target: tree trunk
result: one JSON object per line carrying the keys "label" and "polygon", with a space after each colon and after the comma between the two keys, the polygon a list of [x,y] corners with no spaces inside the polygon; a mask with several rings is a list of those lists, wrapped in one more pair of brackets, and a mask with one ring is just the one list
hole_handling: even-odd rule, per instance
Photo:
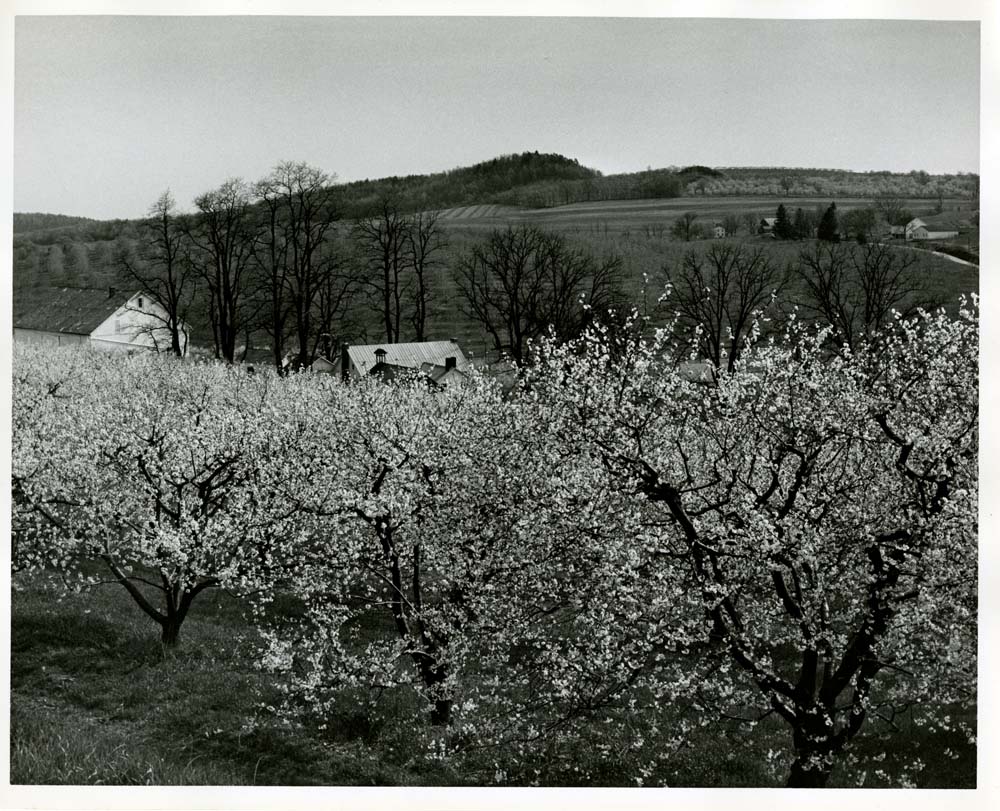
{"label": "tree trunk", "polygon": [[[825,788],[832,770],[832,762],[827,759],[823,759],[820,764],[810,763],[810,757],[816,753],[803,752],[797,755],[793,763],[786,786],[790,788]],[[807,768],[815,764],[816,768]]]}
{"label": "tree trunk", "polygon": [[447,666],[434,661],[431,654],[424,653],[417,658],[418,667],[424,684],[432,695],[437,694],[430,715],[431,724],[435,726],[446,726],[450,724],[453,701],[450,697],[440,697],[441,688],[447,680],[448,674]]}
{"label": "tree trunk", "polygon": [[825,713],[816,713],[804,723],[800,723],[794,728],[793,737],[795,756],[786,786],[793,788],[822,788],[826,786],[832,771],[834,759],[833,755],[834,743],[830,738],[830,727],[825,723],[829,716]]}
{"label": "tree trunk", "polygon": [[431,724],[435,726],[448,726],[451,721],[451,712],[453,703],[451,699],[437,699],[435,703],[430,715]]}
{"label": "tree trunk", "polygon": [[164,620],[162,624],[161,643],[165,646],[173,648],[177,646],[179,642],[179,634],[181,621],[172,617]]}

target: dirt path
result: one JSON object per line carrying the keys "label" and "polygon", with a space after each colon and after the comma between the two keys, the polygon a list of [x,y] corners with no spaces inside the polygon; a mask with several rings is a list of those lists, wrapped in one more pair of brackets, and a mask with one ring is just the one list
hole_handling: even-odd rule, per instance
{"label": "dirt path", "polygon": [[[955,263],[979,269],[980,267],[978,264],[964,260],[946,253],[918,248],[909,245],[892,243],[888,243],[893,246],[919,252],[920,253],[934,255]],[[887,243],[883,242],[878,244],[886,245]]]}
{"label": "dirt path", "polygon": [[959,264],[973,267],[978,269],[979,265],[953,256],[949,254],[935,251],[929,251],[929,253]]}

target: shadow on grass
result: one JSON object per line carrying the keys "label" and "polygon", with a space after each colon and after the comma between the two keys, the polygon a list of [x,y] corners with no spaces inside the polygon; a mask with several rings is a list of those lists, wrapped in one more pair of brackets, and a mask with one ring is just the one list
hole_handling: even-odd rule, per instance
{"label": "shadow on grass", "polygon": [[151,631],[149,640],[138,638],[125,627],[94,614],[16,612],[11,635],[11,669],[12,687],[16,689],[26,680],[39,675],[50,668],[75,676],[86,674],[122,673],[155,662],[163,657],[162,647]]}

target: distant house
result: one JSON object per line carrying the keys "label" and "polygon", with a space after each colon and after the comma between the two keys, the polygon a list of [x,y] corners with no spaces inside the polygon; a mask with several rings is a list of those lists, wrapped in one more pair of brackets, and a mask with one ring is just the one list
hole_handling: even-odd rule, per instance
{"label": "distant house", "polygon": [[[33,291],[30,297],[22,296],[15,297],[13,312],[14,339],[18,341],[59,345],[86,345],[94,349],[109,351],[152,350],[169,351],[171,346],[170,332],[166,327],[166,310],[143,293],[135,293],[124,300],[114,288],[101,289],[65,287]],[[182,330],[182,348],[186,354],[189,331],[185,325]]]}
{"label": "distant house", "polygon": [[906,226],[900,225],[891,225],[890,228],[890,237],[894,239],[904,239],[906,235]]}
{"label": "distant house", "polygon": [[509,397],[516,388],[518,383],[519,375],[518,367],[508,358],[501,355],[496,355],[491,358],[487,355],[473,358],[468,365],[480,374],[497,381],[501,386],[504,397]]}
{"label": "distant house", "polygon": [[905,225],[905,238],[909,240],[936,240],[953,238],[959,235],[959,226],[950,220],[936,217],[928,217],[925,219],[915,218]]}
{"label": "distant house", "polygon": [[457,357],[452,356],[445,358],[445,364],[424,363],[420,366],[421,370],[436,387],[444,387],[450,385],[460,384],[467,379],[467,372],[457,369]]}
{"label": "distant house", "polygon": [[324,356],[321,355],[316,357],[310,367],[311,371],[322,373],[334,373],[338,365]]}
{"label": "distant house", "polygon": [[772,233],[775,225],[777,221],[777,217],[767,217],[761,219],[760,224],[757,233],[764,234]]}
{"label": "distant house", "polygon": [[724,226],[720,223],[715,223],[713,227],[713,234],[714,238],[726,238],[726,230]]}
{"label": "distant house", "polygon": [[374,372],[389,380],[404,371],[421,371],[424,366],[441,367],[440,378],[466,371],[469,364],[455,340],[388,344],[344,345],[333,371],[345,380],[360,378]]}

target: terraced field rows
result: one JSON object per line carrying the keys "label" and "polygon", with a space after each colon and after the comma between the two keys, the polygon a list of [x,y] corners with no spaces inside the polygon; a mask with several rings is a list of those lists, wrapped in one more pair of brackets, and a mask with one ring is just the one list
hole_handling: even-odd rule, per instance
{"label": "terraced field rows", "polygon": [[[540,209],[533,209],[496,205],[468,206],[440,211],[442,222],[451,227],[469,227],[475,229],[488,225],[528,223],[555,229],[591,228],[596,225],[617,228],[669,224],[684,212],[695,211],[703,222],[734,214],[752,213],[762,216],[773,216],[779,204],[784,204],[791,212],[800,207],[809,211],[829,205],[831,199],[816,197],[782,198],[770,196],[753,197],[688,197],[663,199],[625,200],[578,203]],[[933,212],[936,201],[916,198],[902,201],[903,205],[917,216]],[[872,206],[872,198],[835,198],[839,211],[845,212],[853,208]],[[970,201],[955,198],[942,201],[944,208],[959,215],[970,212]]]}
{"label": "terraced field rows", "polygon": [[443,210],[438,212],[440,219],[449,222],[488,218],[499,218],[512,216],[523,210],[514,207],[491,204],[481,204],[483,205],[466,206]]}

